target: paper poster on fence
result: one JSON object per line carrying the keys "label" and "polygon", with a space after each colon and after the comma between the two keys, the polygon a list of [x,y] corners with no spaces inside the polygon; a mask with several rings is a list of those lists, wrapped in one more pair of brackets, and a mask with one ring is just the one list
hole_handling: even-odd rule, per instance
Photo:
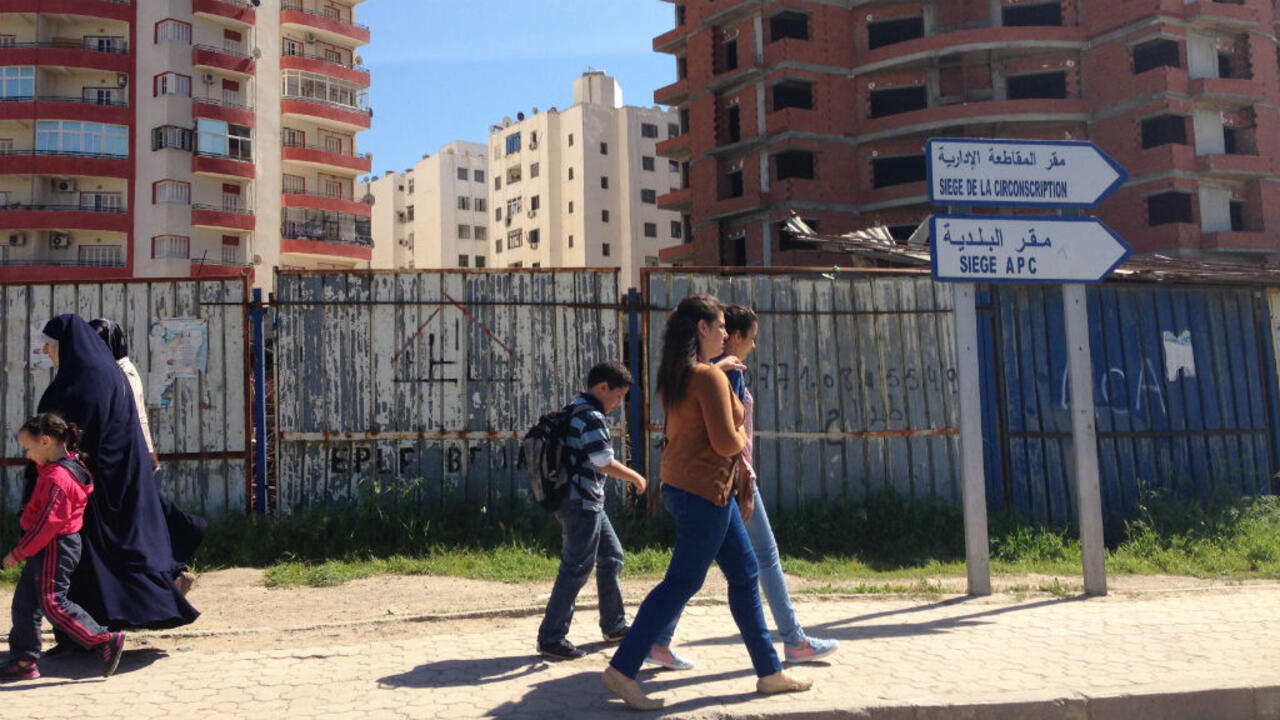
{"label": "paper poster on fence", "polygon": [[174,378],[194,378],[207,369],[207,321],[194,318],[165,318],[152,325],[149,336],[150,354],[150,370],[147,386],[147,404],[151,406],[166,407],[171,404]]}
{"label": "paper poster on fence", "polygon": [[30,350],[28,363],[30,371],[35,372],[54,368],[53,359],[43,352],[45,337],[42,332],[45,321],[31,322],[29,337]]}

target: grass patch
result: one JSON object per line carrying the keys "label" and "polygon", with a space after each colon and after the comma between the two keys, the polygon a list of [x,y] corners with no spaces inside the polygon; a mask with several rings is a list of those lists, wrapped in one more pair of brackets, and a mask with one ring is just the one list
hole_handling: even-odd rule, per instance
{"label": "grass patch", "polygon": [[[388,574],[452,576],[506,582],[552,582],[558,567],[560,532],[553,518],[535,507],[505,514],[462,505],[428,517],[411,493],[370,493],[358,503],[300,511],[283,518],[237,517],[214,523],[193,564],[199,570],[236,566],[266,567],[270,586],[334,586],[356,579]],[[941,593],[936,578],[965,576],[961,510],[904,501],[887,492],[862,505],[823,505],[771,516],[787,572],[822,583],[806,592]],[[1227,579],[1280,578],[1280,500],[1272,496],[1253,499],[1216,496],[1204,502],[1186,502],[1167,494],[1147,493],[1136,517],[1111,532],[1107,566],[1111,573],[1172,574]],[[998,574],[1078,575],[1082,558],[1075,530],[1035,526],[1008,514],[989,518],[992,573]],[[609,514],[627,553],[626,577],[658,578],[666,570],[675,527],[665,512],[651,517],[637,508],[623,508]],[[1074,592],[1056,581],[1025,589],[1064,597]],[[0,544],[10,547],[18,540],[13,522],[0,527]],[[16,583],[18,570],[0,571],[0,583]]]}

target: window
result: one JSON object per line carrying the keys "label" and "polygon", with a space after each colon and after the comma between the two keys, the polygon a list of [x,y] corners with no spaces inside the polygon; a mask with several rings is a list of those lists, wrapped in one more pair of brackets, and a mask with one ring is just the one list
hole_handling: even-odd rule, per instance
{"label": "window", "polygon": [[151,147],[153,151],[166,148],[173,148],[188,151],[194,150],[194,134],[191,129],[174,126],[162,126],[152,129],[152,142]]}
{"label": "window", "polygon": [[808,16],[804,13],[792,11],[784,11],[770,17],[770,43],[787,38],[806,40],[809,38],[808,31]]}
{"label": "window", "polygon": [[531,248],[536,248],[540,240],[540,229],[531,229],[528,234],[527,239],[528,243]]}
{"label": "window", "polygon": [[738,105],[733,105],[726,110],[727,118],[727,138],[724,142],[731,143],[735,143],[741,140],[741,135],[740,109]]}
{"label": "window", "polygon": [[516,165],[507,169],[506,179],[506,183],[510,185],[521,181],[522,177],[522,168],[520,165]]}
{"label": "window", "polygon": [[874,159],[872,164],[873,184],[876,188],[908,183],[924,181],[926,177],[926,163],[924,155],[912,155],[895,157],[879,158]]}
{"label": "window", "polygon": [[78,248],[78,262],[80,266],[101,267],[124,267],[123,247],[119,245],[85,245],[81,244]]}
{"label": "window", "polygon": [[737,69],[738,65],[738,45],[736,37],[733,39],[727,40],[723,43],[722,50],[722,55],[723,59],[722,66],[717,72],[723,72]]}
{"label": "window", "polygon": [[239,237],[234,235],[224,235],[222,238],[222,250],[221,257],[223,265],[236,265],[241,264],[239,253]]}
{"label": "window", "polygon": [[680,221],[670,221],[670,237],[677,239],[682,238],[682,229]]}
{"label": "window", "polygon": [[465,181],[468,180],[469,174],[467,168],[463,168],[459,167],[461,168],[457,168],[457,179]]}
{"label": "window", "polygon": [[569,166],[568,171],[568,180],[572,181],[574,178],[574,168]]}
{"label": "window", "polygon": [[529,174],[530,178],[534,178],[539,177],[540,172],[540,168],[539,163],[534,162],[530,166]]}
{"label": "window", "polygon": [[643,226],[643,233],[644,237],[657,238],[657,223],[650,223],[646,222]]}
{"label": "window", "polygon": [[873,49],[909,40],[923,37],[923,17],[912,17],[872,22],[868,24],[868,49]]}
{"label": "window", "polygon": [[1177,42],[1166,39],[1158,39],[1138,45],[1133,48],[1133,71],[1135,75],[1154,68],[1163,66],[1177,68],[1181,66],[1179,46]]}
{"label": "window", "polygon": [[674,173],[678,173],[681,171],[680,162],[676,160],[669,160],[669,171]]}
{"label": "window", "polygon": [[1066,71],[1061,71],[1014,76],[1007,78],[1007,99],[1056,98],[1067,98]]}
{"label": "window", "polygon": [[0,34],[0,48],[11,48],[16,46],[16,35],[12,34]]}
{"label": "window", "polygon": [[305,147],[305,132],[301,130],[290,128],[284,128],[282,132],[282,144],[287,147]]}
{"label": "window", "polygon": [[600,180],[600,185],[602,189],[608,189],[609,185],[607,176],[602,176]]}
{"label": "window", "polygon": [[494,187],[495,191],[501,189],[502,185],[502,181],[501,176],[495,176]]}
{"label": "window", "polygon": [[1193,223],[1192,194],[1174,191],[1154,195],[1147,197],[1148,225],[1153,226],[1172,223]]}
{"label": "window", "polygon": [[1053,2],[1031,5],[1004,5],[1003,10],[1003,26],[1061,26],[1063,22],[1062,17],[1061,4],[1060,0],[1054,0]]}
{"label": "window", "polygon": [[725,177],[726,184],[724,189],[726,193],[724,197],[730,198],[741,197],[744,193],[743,169],[739,168],[734,170],[730,170]]}
{"label": "window", "polygon": [[680,133],[680,128],[679,124],[675,123],[667,123],[667,137],[670,138],[677,137]]}
{"label": "window", "polygon": [[38,153],[57,153],[103,155],[122,157],[128,157],[128,127],[120,125],[109,125],[100,123],[64,120],[41,120],[36,122],[36,149]]}
{"label": "window", "polygon": [[301,194],[305,193],[305,177],[288,174],[282,175],[282,192],[285,194]]}
{"label": "window", "polygon": [[1167,115],[1143,120],[1141,125],[1142,141],[1142,148],[1149,148],[1167,144],[1187,144],[1186,127],[1186,120],[1183,116]]}
{"label": "window", "polygon": [[813,109],[813,87],[812,83],[801,81],[784,81],[773,86],[773,111],[789,108]]}
{"label": "window", "polygon": [[0,138],[0,155],[8,155],[14,153],[14,142],[12,138]]}
{"label": "window", "polygon": [[415,244],[415,235],[414,231],[407,234],[407,248],[413,249]]}
{"label": "window", "polygon": [[339,178],[331,176],[320,175],[319,178],[323,193],[323,196],[338,199],[350,199],[349,194],[346,189],[346,184]]}
{"label": "window", "polygon": [[1244,217],[1245,205],[1244,201],[1234,200],[1230,200],[1229,205],[1230,221],[1231,231],[1236,232],[1240,232],[1245,231],[1245,221]]}
{"label": "window", "polygon": [[175,42],[191,45],[191,24],[173,19],[166,19],[155,23],[155,43],[168,42]]}
{"label": "window", "polygon": [[523,199],[521,195],[507,200],[506,209],[508,218],[513,218],[521,213],[523,209]]}
{"label": "window", "polygon": [[415,217],[415,205],[410,205],[406,207],[405,213],[406,217],[406,221],[414,221]]}
{"label": "window", "polygon": [[507,136],[505,141],[506,151],[507,154],[519,153],[521,149],[521,135],[518,131]]}
{"label": "window", "polygon": [[153,86],[153,96],[171,95],[187,97],[191,97],[191,77],[171,72],[166,72],[155,76]]}
{"label": "window", "polygon": [[214,155],[244,161],[252,161],[252,141],[250,128],[221,121],[204,118],[196,118],[197,154]]}
{"label": "window", "polygon": [[486,258],[480,255],[476,255],[474,259],[476,268],[482,268],[486,267]]}
{"label": "window", "polygon": [[485,180],[485,171],[477,169],[473,171],[473,179],[475,182],[479,182],[483,183]]}
{"label": "window", "polygon": [[642,156],[642,171],[654,171],[656,166],[654,157],[648,156]]}
{"label": "window", "polygon": [[529,206],[530,211],[536,211],[540,209],[540,196],[535,195],[530,197],[530,201]]}
{"label": "window", "polygon": [[611,252],[611,248],[609,243],[602,243],[602,255],[606,257],[610,256]]}
{"label": "window", "polygon": [[469,267],[469,256],[465,254],[459,254],[458,257],[458,267],[464,268]]}
{"label": "window", "polygon": [[641,123],[641,135],[645,138],[658,138],[658,126],[655,124],[645,123]]}
{"label": "window", "polygon": [[460,239],[471,239],[471,225],[461,224],[457,226],[457,237]]}
{"label": "window", "polygon": [[478,241],[487,241],[487,228],[484,226],[473,226],[473,238]]}
{"label": "window", "polygon": [[607,142],[600,142],[600,154],[604,155],[608,155],[608,146]]}
{"label": "window", "polygon": [[574,145],[574,136],[571,132],[567,137],[567,145],[571,147]]}
{"label": "window", "polygon": [[457,206],[459,210],[471,210],[471,201],[470,197],[466,196],[457,196]]}
{"label": "window", "polygon": [[609,222],[609,212],[607,209],[601,211],[601,220],[604,224]]}
{"label": "window", "polygon": [[473,198],[473,204],[474,210],[478,212],[487,212],[487,202],[485,198]]}
{"label": "window", "polygon": [[656,200],[657,194],[656,190],[650,189],[641,189],[641,202],[647,204],[656,204]]}
{"label": "window", "polygon": [[869,117],[874,118],[923,109],[927,107],[927,94],[925,86],[915,86],[870,91],[870,112]]}
{"label": "window", "polygon": [[812,151],[788,150],[775,155],[776,174],[778,181],[790,178],[813,179],[815,175],[815,156]]}
{"label": "window", "polygon": [[0,67],[0,98],[6,99],[25,98],[34,98],[34,76],[35,68],[26,66]]}
{"label": "window", "polygon": [[356,85],[344,82],[324,75],[294,70],[286,70],[281,73],[282,95],[285,99],[296,98],[305,99],[367,113],[368,105],[368,91]]}
{"label": "window", "polygon": [[574,212],[574,202],[569,200],[568,204],[568,208],[567,210],[568,214],[573,214]]}
{"label": "window", "polygon": [[407,182],[407,194],[413,194],[414,192],[415,186],[413,178],[409,178]]}
{"label": "window", "polygon": [[189,237],[177,235],[160,235],[152,237],[152,258],[158,259],[165,258],[173,258],[184,259],[189,258],[189,249],[190,241]]}
{"label": "window", "polygon": [[495,253],[501,253],[503,249],[503,242],[501,238],[495,239]]}
{"label": "window", "polygon": [[523,230],[518,229],[509,232],[507,236],[507,248],[512,249],[520,247],[523,243]]}
{"label": "window", "polygon": [[567,244],[569,248],[573,248],[574,246],[574,237],[571,233],[567,238]]}
{"label": "window", "polygon": [[162,180],[155,183],[153,189],[153,204],[190,204],[191,187],[189,183],[173,180]]}
{"label": "window", "polygon": [[502,208],[498,206],[495,210],[495,220],[502,221]]}

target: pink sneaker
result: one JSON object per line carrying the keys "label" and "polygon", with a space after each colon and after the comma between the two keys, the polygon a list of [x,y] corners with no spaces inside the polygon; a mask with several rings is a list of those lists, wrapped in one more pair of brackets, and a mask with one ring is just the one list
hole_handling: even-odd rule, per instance
{"label": "pink sneaker", "polygon": [[644,660],[644,664],[656,665],[673,670],[686,670],[694,667],[694,663],[671,650],[665,651],[658,650],[657,648],[651,648],[650,652]]}
{"label": "pink sneaker", "polygon": [[35,662],[29,661],[21,661],[13,660],[0,667],[0,682],[8,682],[24,680],[32,680],[40,677],[40,673]]}

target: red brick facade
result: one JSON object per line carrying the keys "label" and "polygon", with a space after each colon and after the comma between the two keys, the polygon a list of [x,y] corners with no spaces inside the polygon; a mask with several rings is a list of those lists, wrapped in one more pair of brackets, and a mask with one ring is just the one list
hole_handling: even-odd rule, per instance
{"label": "red brick facade", "polygon": [[1280,66],[1275,39],[1280,13],[1270,0],[1223,2],[1171,0],[974,0],[856,3],[803,0],[674,0],[676,27],[653,41],[655,50],[676,56],[677,81],[655,92],[655,100],[681,108],[681,134],[662,143],[660,152],[685,164],[686,189],[663,196],[659,204],[685,213],[687,244],[663,251],[664,261],[700,265],[826,265],[849,260],[794,246],[777,228],[794,211],[825,233],[840,233],[883,224],[902,239],[931,212],[924,177],[924,144],[932,136],[1092,139],[1128,170],[1131,180],[1095,212],[1140,251],[1239,260],[1280,253]]}

